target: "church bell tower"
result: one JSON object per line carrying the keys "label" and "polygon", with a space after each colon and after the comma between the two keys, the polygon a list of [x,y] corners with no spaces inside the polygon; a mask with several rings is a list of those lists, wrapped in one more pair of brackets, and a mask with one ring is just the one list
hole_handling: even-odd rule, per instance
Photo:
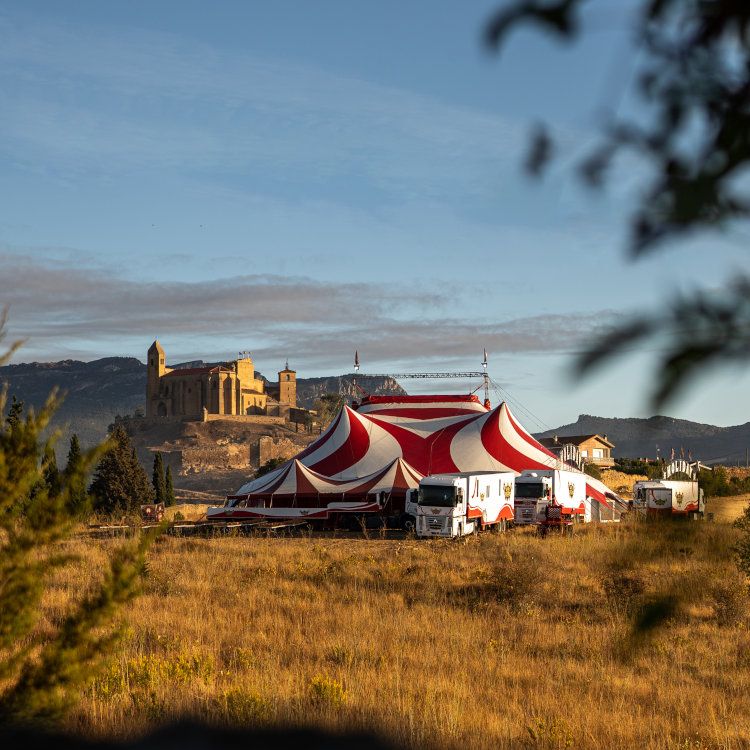
{"label": "church bell tower", "polygon": [[296,408],[297,404],[297,398],[296,371],[290,369],[287,361],[283,370],[278,372],[279,384],[279,402],[289,404],[290,407]]}
{"label": "church bell tower", "polygon": [[157,401],[159,396],[160,386],[160,379],[167,371],[165,360],[165,351],[156,339],[149,349],[147,355],[147,384],[146,417],[153,417],[157,415]]}

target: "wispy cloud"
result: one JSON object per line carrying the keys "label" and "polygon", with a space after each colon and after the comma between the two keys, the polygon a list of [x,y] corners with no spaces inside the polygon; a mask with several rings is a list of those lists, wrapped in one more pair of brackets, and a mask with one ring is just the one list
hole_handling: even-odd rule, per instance
{"label": "wispy cloud", "polygon": [[3,114],[0,130],[11,158],[24,161],[41,157],[52,168],[96,173],[146,171],[158,168],[193,174],[202,170],[248,171],[260,165],[284,180],[294,179],[289,170],[301,170],[324,182],[342,174],[360,173],[373,187],[404,194],[428,195],[459,187],[463,193],[486,192],[485,177],[501,163],[514,166],[525,139],[524,124],[415,93],[286,61],[272,61],[239,51],[221,50],[164,33],[75,27],[45,23],[21,17],[0,18],[0,81],[10,94],[0,95]]}
{"label": "wispy cloud", "polygon": [[484,346],[496,353],[569,351],[611,319],[609,313],[528,316],[497,321],[460,319],[451,299],[425,284],[418,295],[407,284],[341,283],[323,282],[304,277],[248,275],[195,282],[138,282],[91,265],[6,252],[0,255],[0,304],[11,306],[10,330],[13,335],[29,338],[34,355],[66,349],[79,352],[84,340],[102,356],[128,351],[140,354],[154,336],[167,337],[183,353],[212,358],[227,347],[235,348],[252,339],[257,357],[275,358],[291,352],[299,363],[314,369],[330,367],[331,361],[347,361],[356,347],[372,364],[413,360],[448,363],[478,356]]}

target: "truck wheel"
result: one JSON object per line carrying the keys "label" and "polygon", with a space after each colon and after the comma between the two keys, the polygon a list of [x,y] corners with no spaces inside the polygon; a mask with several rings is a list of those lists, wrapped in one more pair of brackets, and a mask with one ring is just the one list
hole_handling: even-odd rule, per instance
{"label": "truck wheel", "polygon": [[416,524],[416,519],[410,515],[406,515],[402,522],[402,527],[406,532],[411,533],[415,532]]}

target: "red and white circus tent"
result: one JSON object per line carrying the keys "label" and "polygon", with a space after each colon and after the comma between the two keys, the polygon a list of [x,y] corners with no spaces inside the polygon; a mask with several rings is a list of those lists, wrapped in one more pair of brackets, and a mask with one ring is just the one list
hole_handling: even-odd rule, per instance
{"label": "red and white circus tent", "polygon": [[244,486],[232,499],[239,499],[251,495],[258,498],[313,497],[320,495],[363,496],[383,492],[388,493],[417,488],[423,475],[416,471],[400,458],[395,459],[384,467],[368,475],[355,479],[345,480],[328,477],[311,469],[295,458],[286,463],[278,470],[261,477],[253,482],[252,492],[246,492]]}
{"label": "red and white circus tent", "polygon": [[[400,479],[388,490],[387,484],[391,471],[417,483],[423,475],[458,472],[539,470],[568,468],[520,425],[505,402],[488,411],[475,396],[370,396],[356,409],[345,406],[322,435],[302,452],[277,470],[244,485],[232,498],[323,494],[356,495],[400,489],[404,482]],[[602,504],[621,500],[600,481],[587,476],[587,494]],[[371,480],[373,489],[364,490]]]}

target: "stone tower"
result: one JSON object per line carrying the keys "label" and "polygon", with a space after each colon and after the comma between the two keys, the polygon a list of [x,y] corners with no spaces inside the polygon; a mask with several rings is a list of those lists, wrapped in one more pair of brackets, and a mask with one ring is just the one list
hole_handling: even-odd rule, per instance
{"label": "stone tower", "polygon": [[146,417],[152,417],[157,415],[157,402],[160,390],[160,379],[167,371],[165,360],[165,351],[156,339],[149,349],[147,355],[147,384]]}
{"label": "stone tower", "polygon": [[296,371],[289,369],[287,360],[284,370],[278,372],[279,384],[279,402],[288,404],[292,407],[297,407],[297,398]]}

